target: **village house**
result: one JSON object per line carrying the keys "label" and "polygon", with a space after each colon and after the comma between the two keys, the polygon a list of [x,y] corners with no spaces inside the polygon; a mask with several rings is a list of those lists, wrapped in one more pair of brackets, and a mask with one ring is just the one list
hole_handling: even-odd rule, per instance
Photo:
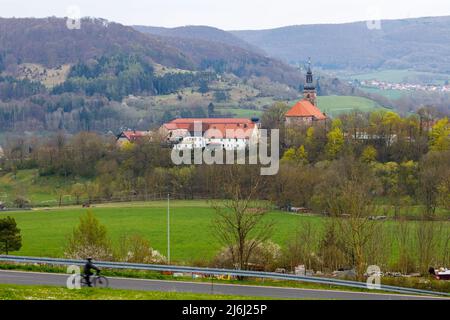
{"label": "village house", "polygon": [[122,131],[117,137],[117,143],[120,147],[121,146],[125,143],[133,143],[140,140],[144,138],[146,138],[150,139],[152,135],[152,131],[144,131],[128,130],[126,131]]}

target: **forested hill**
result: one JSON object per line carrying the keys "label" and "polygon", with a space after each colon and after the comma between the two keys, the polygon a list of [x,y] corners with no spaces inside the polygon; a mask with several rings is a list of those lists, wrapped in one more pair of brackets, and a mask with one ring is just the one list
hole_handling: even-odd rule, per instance
{"label": "forested hill", "polygon": [[150,35],[159,37],[165,43],[176,48],[190,58],[199,69],[207,69],[211,68],[218,72],[231,72],[239,77],[258,76],[263,76],[267,77],[273,81],[284,83],[293,86],[298,86],[303,80],[295,69],[277,59],[268,57],[262,50],[255,46],[249,44],[228,32],[215,28],[203,26],[191,26],[175,28],[166,28],[139,26],[134,26],[135,29]]}
{"label": "forested hill", "polygon": [[43,19],[26,18],[16,19],[8,19],[0,18],[0,52],[3,62],[3,67],[7,68],[22,63],[34,63],[41,64],[47,67],[55,67],[59,65],[74,63],[105,55],[124,53],[140,54],[148,57],[159,64],[186,69],[191,69],[195,68],[190,59],[177,49],[169,46],[158,38],[143,34],[130,27],[100,19],[82,19],[80,30],[67,28],[65,19],[52,17]]}
{"label": "forested hill", "polygon": [[212,42],[216,42],[240,48],[264,55],[264,51],[258,47],[250,44],[229,32],[217,28],[206,26],[187,26],[172,28],[145,26],[132,26],[137,30],[141,32],[150,34],[188,39],[204,40]]}
{"label": "forested hill", "polygon": [[[219,42],[190,38],[180,38],[142,33],[130,27],[100,19],[87,18],[82,20],[80,30],[72,30],[67,28],[65,19],[52,17],[43,19],[24,18],[20,19],[0,19],[0,68],[7,69],[23,63],[35,63],[50,67],[86,61],[106,55],[123,54],[132,54],[147,58],[164,66],[188,70],[199,70],[212,69],[217,72],[231,72],[238,76],[265,76],[273,80],[297,87],[301,79],[295,69],[281,62],[252,51],[248,49]],[[236,42],[244,42],[236,38]]]}
{"label": "forested hill", "polygon": [[374,69],[378,68],[391,69],[411,69],[436,72],[450,72],[450,17],[431,17],[400,20],[385,20],[381,21],[380,29],[369,27],[366,22],[339,24],[307,25],[291,26],[274,29],[262,30],[234,31],[233,34],[250,43],[263,49],[271,56],[289,62],[295,62],[304,61],[306,55],[313,57],[316,65],[321,65],[326,68],[345,69]]}

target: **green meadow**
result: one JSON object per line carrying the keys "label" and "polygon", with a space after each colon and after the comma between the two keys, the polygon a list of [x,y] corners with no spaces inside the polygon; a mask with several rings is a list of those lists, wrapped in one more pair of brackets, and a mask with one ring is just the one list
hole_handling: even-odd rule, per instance
{"label": "green meadow", "polygon": [[[214,212],[205,201],[173,201],[170,209],[171,223],[171,258],[178,262],[194,262],[198,261],[207,262],[220,250],[221,246],[216,240],[211,227]],[[0,218],[7,216],[14,217],[22,231],[23,239],[23,247],[16,255],[59,257],[63,256],[67,237],[78,223],[81,216],[87,209],[73,208],[35,210],[23,212],[8,212],[0,213]],[[136,234],[141,235],[148,239],[153,247],[165,255],[167,250],[167,210],[165,202],[156,202],[154,203],[120,204],[113,206],[100,206],[90,209],[107,228],[110,236],[116,244],[122,235]],[[271,212],[267,218],[275,220],[277,226],[273,238],[275,242],[282,244],[296,231],[297,226],[309,221],[320,227],[322,218],[313,217],[301,217],[281,212]]]}
{"label": "green meadow", "polygon": [[406,95],[410,93],[409,91],[405,91],[390,89],[385,90],[376,88],[362,87],[361,86],[361,90],[362,90],[369,93],[376,94],[380,95],[392,100],[397,100]]}
{"label": "green meadow", "polygon": [[369,112],[381,109],[386,109],[374,101],[366,98],[361,97],[347,96],[319,96],[318,99],[318,107],[324,112],[334,117],[343,114],[356,110],[363,112]]}
{"label": "green meadow", "polygon": [[[181,263],[208,263],[222,247],[213,234],[213,227],[214,211],[206,201],[172,201],[170,206],[171,232],[171,252],[172,262]],[[6,212],[0,213],[0,218],[11,216],[15,218],[22,232],[23,240],[23,248],[15,255],[55,257],[62,257],[68,236],[79,221],[79,217],[88,210],[78,207],[43,209],[20,212]],[[113,244],[117,244],[122,235],[138,234],[148,239],[153,247],[165,255],[167,251],[167,207],[164,201],[142,202],[99,205],[90,209],[107,229]],[[266,218],[276,222],[272,240],[283,247],[290,238],[294,236],[297,230],[309,223],[320,235],[323,231],[327,217],[298,215],[278,211],[271,211]],[[392,250],[388,253],[392,262],[396,262],[397,254],[395,242],[395,227],[397,222],[390,220],[383,223],[387,235],[393,243]],[[450,232],[450,222],[442,222],[444,229]],[[418,222],[407,222],[412,224],[412,234]]]}
{"label": "green meadow", "polygon": [[419,83],[423,82],[437,84],[442,84],[446,81],[450,80],[450,75],[442,73],[420,72],[422,71],[408,70],[390,69],[388,70],[381,70],[372,72],[353,74],[346,74],[342,77],[346,79],[369,80],[375,80],[394,83]]}

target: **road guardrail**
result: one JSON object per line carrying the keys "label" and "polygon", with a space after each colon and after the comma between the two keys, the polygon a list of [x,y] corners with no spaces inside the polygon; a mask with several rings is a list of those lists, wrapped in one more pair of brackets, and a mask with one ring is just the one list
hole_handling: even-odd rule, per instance
{"label": "road guardrail", "polygon": [[[184,266],[164,265],[139,264],[135,263],[108,262],[97,261],[96,265],[102,268],[165,272],[178,273],[185,273],[211,275],[226,275],[240,277],[262,278],[267,279],[304,282],[363,289],[368,289],[367,283],[345,280],[322,277],[301,276],[289,274],[266,272],[212,268],[201,268]],[[84,265],[86,261],[79,260],[48,258],[0,255],[0,261],[6,262],[28,264],[43,264],[64,266],[73,265]],[[380,291],[406,294],[423,295],[450,297],[450,293],[439,292],[409,288],[383,285],[370,291]]]}

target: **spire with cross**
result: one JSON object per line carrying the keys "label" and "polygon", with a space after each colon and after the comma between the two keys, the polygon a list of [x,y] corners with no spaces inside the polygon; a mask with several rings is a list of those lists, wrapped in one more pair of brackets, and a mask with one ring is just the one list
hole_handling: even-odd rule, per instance
{"label": "spire with cross", "polygon": [[313,82],[313,75],[311,65],[311,58],[309,58],[308,61],[308,68],[306,78],[306,86],[310,88],[314,89]]}
{"label": "spire with cross", "polygon": [[311,102],[311,104],[316,105],[317,103],[316,98],[317,100],[317,96],[316,87],[315,89],[313,74],[311,65],[311,58],[309,58],[308,61],[308,67],[306,77],[306,82],[304,88],[304,99],[305,99]]}

